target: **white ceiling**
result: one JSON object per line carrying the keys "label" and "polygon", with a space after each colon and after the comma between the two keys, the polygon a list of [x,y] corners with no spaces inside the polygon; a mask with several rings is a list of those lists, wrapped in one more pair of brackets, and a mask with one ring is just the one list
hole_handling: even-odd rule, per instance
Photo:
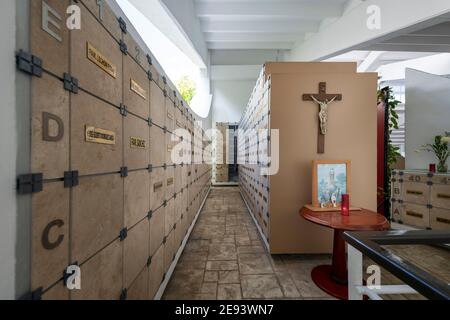
{"label": "white ceiling", "polygon": [[302,41],[307,34],[318,32],[322,23],[330,19],[341,17],[343,13],[348,0],[195,0],[196,13],[201,22],[202,30],[209,49],[215,50],[232,49],[238,50],[265,49],[287,50],[292,48],[297,43]]}

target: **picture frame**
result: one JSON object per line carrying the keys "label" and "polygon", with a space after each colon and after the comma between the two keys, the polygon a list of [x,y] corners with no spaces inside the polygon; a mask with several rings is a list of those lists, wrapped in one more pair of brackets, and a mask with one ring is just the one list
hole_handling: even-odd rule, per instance
{"label": "picture frame", "polygon": [[313,160],[312,177],[312,206],[316,208],[327,209],[340,209],[342,194],[351,194],[351,161],[346,160],[342,161],[322,160]]}

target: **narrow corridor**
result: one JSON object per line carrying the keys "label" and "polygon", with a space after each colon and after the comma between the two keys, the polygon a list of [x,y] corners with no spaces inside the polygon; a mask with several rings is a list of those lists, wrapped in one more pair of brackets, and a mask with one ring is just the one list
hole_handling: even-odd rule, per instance
{"label": "narrow corridor", "polygon": [[238,188],[222,187],[224,188],[213,188],[209,196],[166,290],[163,299],[169,300],[194,299],[216,300],[265,299],[329,299],[330,297],[315,286],[311,279],[310,274],[313,267],[319,264],[325,264],[330,262],[330,256],[303,256],[295,255],[271,256],[266,252],[255,225],[240,195]]}

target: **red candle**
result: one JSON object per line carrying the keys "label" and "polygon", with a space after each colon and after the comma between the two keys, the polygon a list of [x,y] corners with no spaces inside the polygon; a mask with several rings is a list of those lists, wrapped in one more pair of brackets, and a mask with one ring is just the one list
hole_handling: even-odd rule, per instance
{"label": "red candle", "polygon": [[345,216],[349,216],[350,214],[350,197],[348,194],[344,194],[343,196],[342,194],[341,212],[342,215]]}
{"label": "red candle", "polygon": [[429,167],[429,171],[432,173],[436,173],[436,164],[430,164]]}

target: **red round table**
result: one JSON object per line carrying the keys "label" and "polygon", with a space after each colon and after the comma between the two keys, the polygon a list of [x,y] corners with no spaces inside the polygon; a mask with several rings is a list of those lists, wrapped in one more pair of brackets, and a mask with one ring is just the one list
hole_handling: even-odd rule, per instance
{"label": "red round table", "polygon": [[344,300],[348,300],[348,280],[345,242],[342,236],[343,232],[348,231],[380,231],[389,229],[390,225],[385,217],[377,213],[364,209],[360,211],[351,211],[349,216],[342,216],[340,211],[315,212],[305,207],[300,211],[300,215],[305,219],[316,224],[333,229],[334,229],[334,239],[332,265],[323,265],[314,268],[311,274],[313,280],[316,285],[323,290],[334,297]]}

